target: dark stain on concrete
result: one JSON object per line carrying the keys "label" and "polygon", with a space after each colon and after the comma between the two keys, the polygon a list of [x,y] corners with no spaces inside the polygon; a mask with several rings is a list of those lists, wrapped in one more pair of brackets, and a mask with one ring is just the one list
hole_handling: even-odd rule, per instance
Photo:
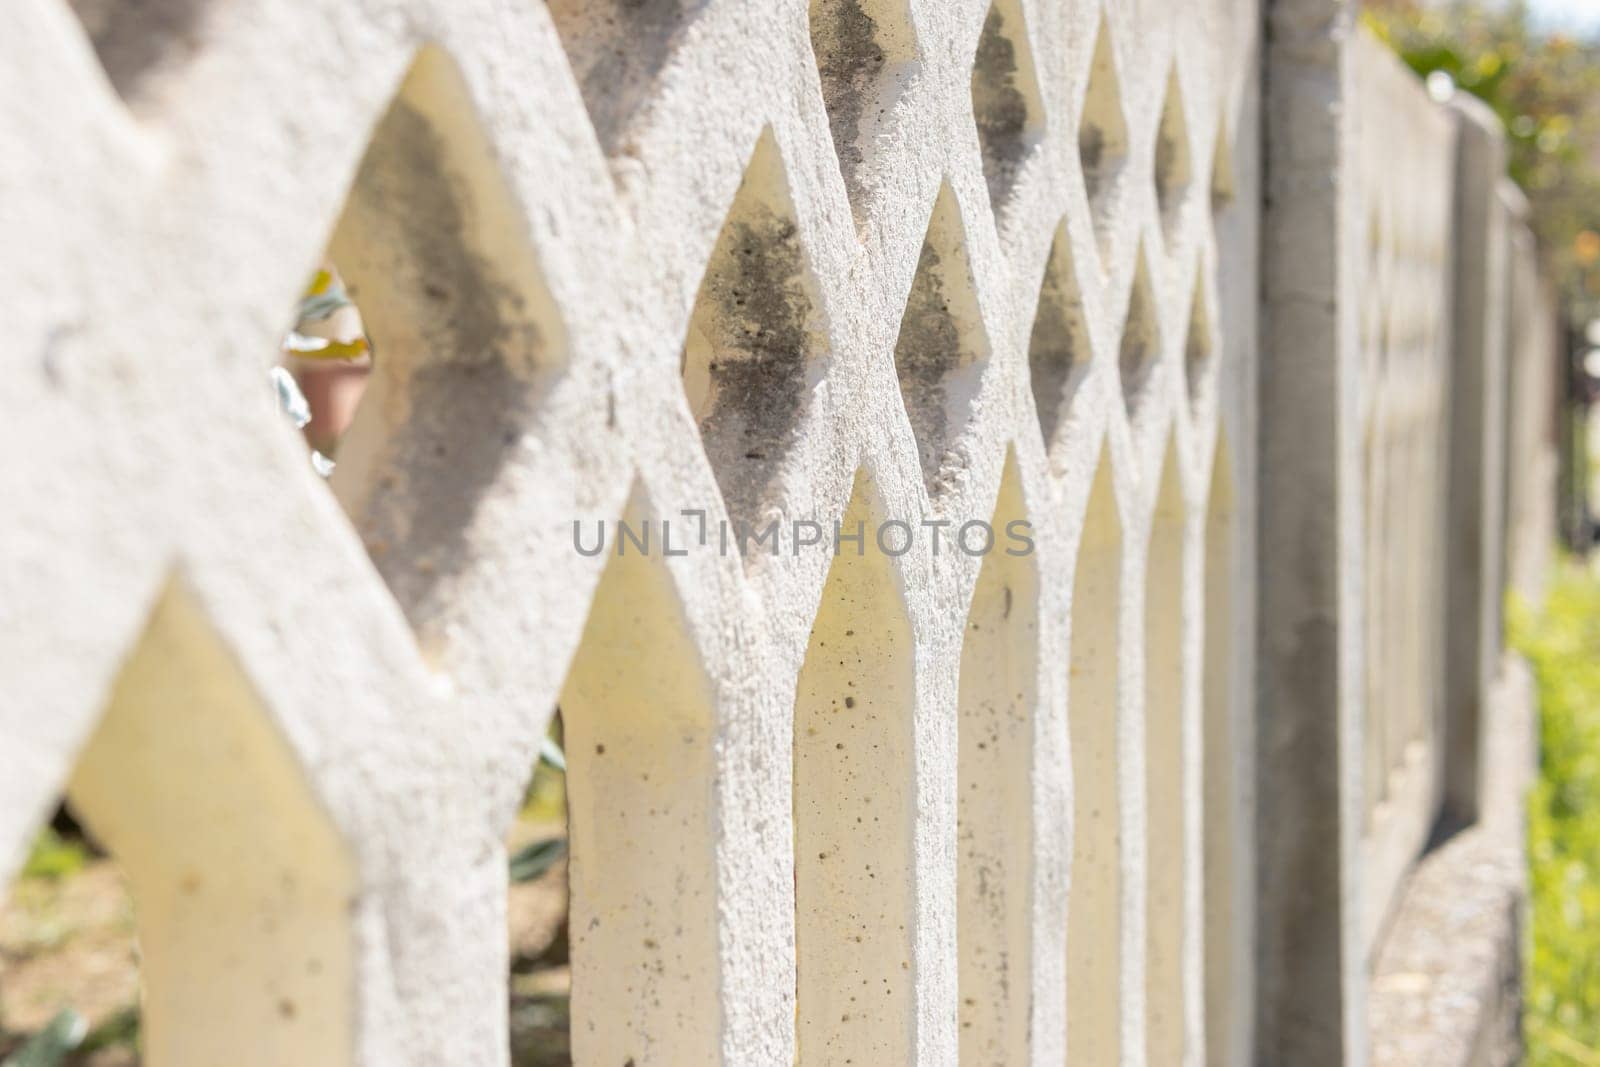
{"label": "dark stain on concrete", "polygon": [[1034,116],[1027,92],[1036,88],[1026,83],[1027,75],[1019,62],[1017,39],[1026,33],[1022,25],[1009,26],[997,3],[988,12],[977,49],[972,78],[972,102],[983,159],[983,165],[992,201],[998,208],[1008,199],[1021,166],[1035,145],[1029,126]]}
{"label": "dark stain on concrete", "polygon": [[770,202],[742,194],[721,233],[699,292],[691,329],[702,342],[685,351],[685,373],[705,373],[709,379],[709,392],[696,413],[709,456],[731,516],[737,521],[754,521],[792,440],[807,402],[807,381],[812,353],[822,345],[822,334],[813,328],[814,302],[795,221],[789,211],[776,209]]}
{"label": "dark stain on concrete", "polygon": [[1090,353],[1082,306],[1065,234],[1058,234],[1049,257],[1029,344],[1030,377],[1042,433],[1047,446],[1051,443],[1074,395],[1089,367]]}

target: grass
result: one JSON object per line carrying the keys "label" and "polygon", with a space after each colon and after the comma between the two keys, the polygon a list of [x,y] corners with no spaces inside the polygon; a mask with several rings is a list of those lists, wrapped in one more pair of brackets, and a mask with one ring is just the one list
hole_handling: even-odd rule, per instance
{"label": "grass", "polygon": [[89,850],[83,841],[62,836],[50,826],[46,826],[37,836],[21,873],[21,877],[55,880],[75,874],[87,864],[90,858]]}
{"label": "grass", "polygon": [[1547,602],[1537,617],[1513,604],[1510,614],[1512,643],[1530,662],[1537,680],[1540,709],[1540,773],[1529,800],[1529,839],[1532,922],[1532,945],[1525,981],[1524,1033],[1529,1067],[1600,1065],[1600,575],[1569,561],[1557,569]]}

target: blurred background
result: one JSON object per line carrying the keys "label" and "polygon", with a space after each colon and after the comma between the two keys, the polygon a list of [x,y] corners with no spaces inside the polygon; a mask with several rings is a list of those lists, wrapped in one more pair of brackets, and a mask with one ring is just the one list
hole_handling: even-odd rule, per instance
{"label": "blurred background", "polygon": [[1540,774],[1528,807],[1532,946],[1526,956],[1524,1036],[1530,1065],[1600,1064],[1600,579],[1592,547],[1597,539],[1596,504],[1600,498],[1600,245],[1600,4],[1590,0],[1548,0],[1471,4],[1391,0],[1367,0],[1361,18],[1428,82],[1434,96],[1466,91],[1490,104],[1508,130],[1511,174],[1528,196],[1547,272],[1559,288],[1566,330],[1566,364],[1559,416],[1562,462],[1559,513],[1567,555],[1538,611],[1518,602],[1507,606],[1512,640],[1533,665],[1540,689]]}

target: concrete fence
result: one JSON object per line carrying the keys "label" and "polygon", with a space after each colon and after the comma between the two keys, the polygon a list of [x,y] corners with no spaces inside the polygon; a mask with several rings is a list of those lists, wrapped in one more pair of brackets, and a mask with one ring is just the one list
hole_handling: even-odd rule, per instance
{"label": "concrete fence", "polygon": [[[506,1064],[506,836],[558,705],[568,758],[573,1060],[587,1064],[1326,1064],[1377,1061],[1437,988],[1382,984],[1384,946],[1417,934],[1405,903],[1444,829],[1488,823],[1516,798],[1490,789],[1500,722],[1525,722],[1527,697],[1502,674],[1499,599],[1507,579],[1536,597],[1551,520],[1554,316],[1495,131],[1471,105],[1443,103],[1321,0],[1101,3],[1096,0],[625,0],[320,2],[20,0],[0,36],[0,287],[7,309],[0,410],[0,885],[62,798],[126,869],[138,912],[145,1058],[150,1064]],[[377,350],[369,387],[326,481],[266,381],[309,273],[335,261]],[[1481,1029],[1505,998],[1488,995],[1441,1040]],[[1518,944],[1492,927],[1493,964]]]}

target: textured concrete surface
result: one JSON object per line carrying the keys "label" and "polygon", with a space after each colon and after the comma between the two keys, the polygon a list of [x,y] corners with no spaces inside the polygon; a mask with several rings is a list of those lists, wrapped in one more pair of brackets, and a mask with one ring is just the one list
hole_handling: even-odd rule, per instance
{"label": "textured concrete surface", "polygon": [[[0,411],[0,884],[65,791],[130,869],[146,944],[150,1046],[173,1064],[209,1063],[239,1034],[238,1064],[503,1065],[507,1059],[506,835],[558,702],[571,758],[573,1039],[579,1058],[629,1063],[1345,1064],[1448,1061],[1504,1032],[1514,844],[1495,827],[1513,811],[1493,768],[1441,744],[1446,628],[1481,682],[1495,664],[1502,493],[1510,572],[1536,589],[1542,512],[1521,471],[1545,441],[1538,351],[1461,383],[1484,430],[1462,465],[1482,506],[1465,510],[1469,612],[1443,608],[1444,399],[1473,352],[1452,347],[1449,309],[1481,290],[1483,351],[1543,301],[1513,198],[1487,179],[1470,190],[1472,221],[1511,264],[1455,274],[1449,222],[1458,157],[1451,114],[1353,25],[1353,1],[791,0],[373,0],[277,5],[20,0],[0,37],[0,286],[7,305]],[[329,255],[351,287],[378,352],[370,387],[328,482],[313,473],[266,380],[309,274]],[[794,524],[905,524],[915,550],[808,548]],[[1447,779],[1482,790],[1484,821],[1422,859]],[[1028,521],[1036,551],[1016,559],[951,547],[958,531]],[[620,522],[654,525],[654,553],[618,555]],[[1437,954],[1439,922],[1469,926],[1461,965]],[[720,552],[725,522],[780,534]],[[573,530],[604,524],[608,551],[578,552]]]}
{"label": "textured concrete surface", "polygon": [[1360,1060],[1351,1006],[1360,996],[1358,899],[1359,793],[1348,785],[1359,748],[1359,706],[1352,697],[1360,671],[1352,647],[1360,610],[1351,578],[1359,570],[1360,492],[1349,441],[1358,412],[1355,309],[1351,304],[1359,246],[1352,205],[1358,181],[1348,139],[1353,113],[1348,41],[1353,25],[1353,4],[1279,0],[1268,4],[1263,109],[1262,357],[1259,383],[1260,453],[1260,509],[1256,734],[1256,983],[1253,1049],[1255,1063],[1328,1065]]}
{"label": "textured concrete surface", "polygon": [[1536,762],[1536,696],[1530,671],[1518,657],[1508,655],[1499,665],[1488,698],[1485,744],[1484,820],[1452,836],[1425,855],[1410,878],[1375,964],[1368,1005],[1373,1065],[1404,1067],[1414,1064],[1506,1066],[1520,1061],[1520,978],[1526,934],[1527,877],[1525,849],[1524,794]]}
{"label": "textured concrete surface", "polygon": [[[350,877],[333,929],[315,936],[347,947],[352,1001],[296,1062],[505,1063],[505,835],[558,693],[646,693],[681,739],[703,795],[664,787],[672,812],[575,808],[575,885],[626,878],[652,848],[681,861],[701,895],[680,940],[603,941],[576,968],[621,1000],[574,1002],[589,1048],[646,1062],[781,1063],[887,1051],[923,1065],[954,1062],[960,1044],[959,671],[980,559],[953,551],[878,559],[871,607],[846,603],[826,553],[659,556],[632,571],[573,553],[572,526],[684,510],[832,523],[853,507],[877,518],[988,520],[1006,497],[1035,525],[1037,651],[1022,758],[1027,1027],[1008,1025],[1004,1062],[1060,1062],[1065,1048],[1108,1040],[1144,1064],[1147,1033],[1191,1063],[1205,1046],[1200,820],[1181,821],[1183,862],[1151,862],[1150,797],[1199,812],[1203,572],[1209,506],[1252,515],[1256,11],[1250,2],[508,3],[507,0],[211,5],[172,2],[136,26],[103,5],[24,0],[0,40],[0,881],[15,868],[141,656],[149,619],[169,588],[236,669],[220,684],[293,770],[320,840],[336,841]],[[828,680],[811,645],[837,620],[898,690],[860,719],[896,746],[869,769],[897,816],[881,840],[895,868],[906,929],[894,994],[848,1023],[823,1015],[795,961],[815,951],[842,968],[857,949],[826,889],[802,870],[796,900],[795,815],[820,779],[795,730]],[[309,470],[264,380],[307,275],[330,247],[381,354],[330,487]],[[1112,877],[1119,979],[1097,1035],[1068,1033],[1064,941],[1070,886]],[[1105,484],[1121,556],[1109,616],[1078,619],[1071,601],[1091,484]],[[1109,751],[1117,853],[1071,873],[1074,771],[1078,751]],[[1088,736],[1068,737],[1071,646],[1116,633],[1093,671],[1114,681]],[[1146,589],[1159,486],[1184,515],[1171,557],[1182,588]],[[1147,596],[1184,605],[1180,633],[1166,636],[1165,682],[1146,684]],[[278,995],[261,968],[229,980],[239,1005],[210,1020],[243,1033]],[[591,761],[640,759],[638,727],[596,715]],[[159,777],[195,790],[222,786],[231,764],[180,759]],[[641,652],[590,605],[636,604],[633,625],[661,638]],[[1182,900],[1178,941],[1148,928],[1150,898]],[[1152,792],[1147,748],[1182,770],[1176,791]],[[864,812],[835,804],[815,830],[850,844],[846,825]],[[1237,833],[1248,790],[1205,825]],[[249,824],[225,808],[193,814],[236,833]],[[1248,562],[1223,568],[1245,613]],[[1243,984],[1210,1017],[1243,1022]],[[1159,974],[1160,1018],[1147,1027],[1150,974]],[[629,967],[661,982],[605,986]],[[661,902],[656,883],[635,886],[640,904]]]}
{"label": "textured concrete surface", "polygon": [[[1384,47],[1352,27],[1350,7],[1279,0],[1267,7],[1263,350],[1259,397],[1262,453],[1259,563],[1257,789],[1256,858],[1258,903],[1256,1057],[1265,1063],[1362,1063],[1368,1061],[1367,981],[1411,869],[1442,813],[1447,780],[1463,799],[1479,787],[1478,743],[1445,725],[1446,685],[1464,670],[1486,678],[1499,654],[1498,617],[1480,610],[1498,595],[1501,470],[1505,409],[1499,378],[1468,368],[1480,339],[1499,337],[1511,292],[1500,257],[1487,254],[1507,228],[1488,151],[1499,150],[1498,132],[1477,127],[1483,145],[1456,150],[1457,121]],[[1456,243],[1463,211],[1483,232],[1478,248]],[[1461,469],[1470,462],[1478,491],[1463,505]],[[1460,342],[1460,319],[1473,314],[1482,327]]]}
{"label": "textured concrete surface", "polygon": [[1446,451],[1455,381],[1452,210],[1456,189],[1456,126],[1449,111],[1425,93],[1412,72],[1374,38],[1364,34],[1352,42],[1357,100],[1356,156],[1360,167],[1357,207],[1361,253],[1353,297],[1360,324],[1359,403],[1349,439],[1358,457],[1362,539],[1356,554],[1361,624],[1351,653],[1360,664],[1362,688],[1358,693],[1361,766],[1349,785],[1360,797],[1362,843],[1359,861],[1361,958],[1369,962],[1397,892],[1439,814],[1442,784],[1449,765],[1442,718],[1443,652],[1452,617],[1445,609],[1446,549],[1455,535],[1447,520]]}

